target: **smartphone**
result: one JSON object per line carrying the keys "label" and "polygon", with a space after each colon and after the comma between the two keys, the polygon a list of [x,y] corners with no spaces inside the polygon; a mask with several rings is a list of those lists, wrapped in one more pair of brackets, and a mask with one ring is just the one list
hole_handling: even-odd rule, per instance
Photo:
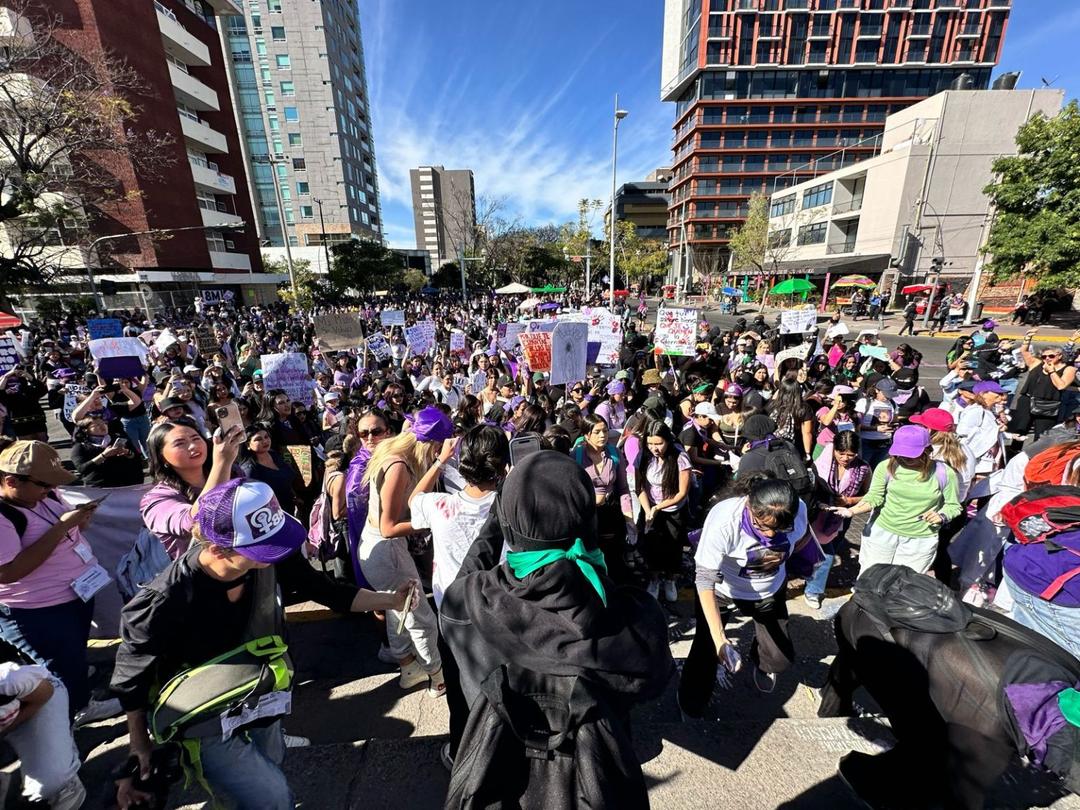
{"label": "smartphone", "polygon": [[84,504],[82,504],[80,508],[90,507],[91,506],[95,507],[99,505],[108,498],[110,493],[106,493],[106,494],[99,498],[90,501]]}
{"label": "smartphone", "polygon": [[223,406],[215,406],[215,415],[223,435],[228,433],[232,427],[240,427],[242,431],[244,427],[239,411],[238,405],[235,401],[231,401]]}
{"label": "smartphone", "polygon": [[417,584],[413,582],[408,592],[404,610],[401,613],[399,620],[397,631],[399,635],[404,631],[406,619],[413,608],[413,602],[417,595]]}
{"label": "smartphone", "polygon": [[511,467],[515,466],[531,454],[538,452],[542,449],[539,437],[535,436],[521,436],[510,440],[509,445]]}
{"label": "smartphone", "polygon": [[127,449],[127,439],[122,437],[117,439],[113,442],[113,446],[122,449]]}

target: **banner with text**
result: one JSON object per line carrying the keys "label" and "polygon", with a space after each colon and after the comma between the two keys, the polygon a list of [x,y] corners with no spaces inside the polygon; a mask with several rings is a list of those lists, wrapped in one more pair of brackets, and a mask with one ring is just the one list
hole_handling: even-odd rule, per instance
{"label": "banner with text", "polygon": [[122,322],[118,319],[108,318],[110,319],[91,319],[87,321],[87,327],[90,339],[94,340],[122,336]]}
{"label": "banner with text", "polygon": [[312,405],[313,382],[309,373],[306,355],[299,353],[278,353],[261,356],[265,391],[282,388],[293,402],[300,402],[309,407]]}
{"label": "banner with text", "polygon": [[315,321],[315,326],[320,348],[331,351],[339,351],[351,349],[357,347],[363,338],[362,328],[355,312],[348,313],[335,313],[316,316]]}
{"label": "banner with text", "polygon": [[807,309],[790,309],[781,311],[780,334],[801,333],[815,330],[817,322],[817,310],[812,307]]}
{"label": "banner with text", "polygon": [[693,356],[695,352],[698,313],[694,310],[664,307],[659,310],[654,343],[658,353],[679,356]]}
{"label": "banner with text", "polygon": [[411,355],[426,355],[435,344],[436,326],[434,321],[420,321],[415,325],[404,328],[405,336]]}
{"label": "banner with text", "polygon": [[552,350],[552,332],[546,331],[542,332],[522,332],[518,336],[525,360],[529,368],[534,372],[546,372],[551,370]]}

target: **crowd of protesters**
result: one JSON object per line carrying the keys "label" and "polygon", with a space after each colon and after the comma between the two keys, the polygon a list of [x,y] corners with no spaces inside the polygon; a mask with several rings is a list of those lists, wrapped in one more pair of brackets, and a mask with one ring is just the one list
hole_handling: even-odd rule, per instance
{"label": "crowd of protesters", "polygon": [[[447,807],[527,805],[545,796],[552,807],[644,807],[646,783],[628,742],[631,705],[658,696],[674,675],[683,716],[706,716],[717,684],[742,672],[766,694],[794,663],[801,640],[789,625],[788,601],[797,582],[810,611],[850,591],[838,564],[850,557],[864,577],[884,567],[932,576],[965,604],[1004,613],[1070,658],[1080,651],[1080,538],[1049,518],[1039,543],[1009,523],[1019,498],[1064,497],[1080,526],[1080,404],[1076,383],[1076,340],[1035,350],[1036,329],[1017,342],[1000,338],[989,320],[946,349],[941,402],[931,401],[922,355],[906,343],[888,350],[872,328],[853,335],[839,315],[807,333],[785,334],[778,320],[739,318],[730,329],[700,324],[692,357],[657,353],[644,299],[619,304],[623,333],[617,364],[587,367],[582,379],[558,385],[498,341],[500,324],[555,317],[584,303],[563,295],[541,313],[493,293],[465,305],[447,296],[371,299],[354,314],[364,334],[385,333],[388,357],[357,346],[332,352],[319,337],[316,315],[284,308],[213,306],[159,313],[110,312],[148,346],[141,374],[103,378],[88,347],[87,325],[74,318],[11,330],[22,360],[0,382],[0,635],[6,662],[0,664],[0,728],[22,759],[27,794],[60,809],[81,807],[83,796],[70,728],[126,712],[131,759],[115,776],[118,807],[138,807],[162,790],[164,751],[177,744],[205,786],[243,808],[288,808],[295,802],[281,768],[287,746],[307,744],[282,730],[292,684],[281,605],[310,599],[341,613],[376,611],[386,636],[377,658],[398,668],[398,685],[448,699],[451,732],[441,757],[452,774]],[[125,605],[109,701],[90,700],[86,653],[95,593],[110,580],[81,531],[94,520],[95,501],[74,508],[55,488],[78,484],[98,488],[144,486],[139,543],[160,559]],[[568,705],[578,747],[604,762],[595,780],[567,780],[565,770],[547,769],[489,729],[516,720],[511,696],[547,696],[535,706]],[[262,357],[282,351],[306,356],[311,390],[302,399],[266,385]],[[667,606],[681,597],[695,604],[693,647],[677,676],[668,644]],[[403,311],[406,323],[435,322],[434,344],[416,355],[399,326],[382,326],[385,310]],[[257,674],[237,706],[208,685],[225,664]],[[947,798],[947,806],[974,807],[997,773],[989,766]],[[845,778],[862,795],[895,767],[886,761]],[[753,620],[753,642],[740,650],[724,630],[737,615]],[[48,443],[50,419],[72,437],[69,464]],[[1062,701],[1062,716],[1076,731],[1076,702]],[[465,333],[464,347],[450,350],[453,332]]]}

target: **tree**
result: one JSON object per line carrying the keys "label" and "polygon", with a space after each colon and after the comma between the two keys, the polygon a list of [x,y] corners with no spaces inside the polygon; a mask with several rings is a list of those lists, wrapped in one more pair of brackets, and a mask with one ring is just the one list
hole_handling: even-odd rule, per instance
{"label": "tree", "polygon": [[328,277],[329,285],[335,295],[345,298],[352,297],[350,291],[362,292],[377,289],[388,289],[400,284],[403,276],[403,269],[399,259],[390,249],[378,241],[354,239],[331,246],[332,264]]}
{"label": "tree", "polygon": [[0,54],[0,230],[4,244],[0,262],[0,298],[27,286],[44,284],[59,272],[59,256],[70,247],[89,243],[89,226],[97,218],[109,218],[108,208],[124,202],[128,194],[108,167],[127,162],[141,178],[159,177],[161,168],[172,162],[173,137],[139,126],[140,110],[136,100],[150,89],[133,68],[108,54],[78,55],[60,41],[61,18],[44,11],[37,0],[7,0],[4,4],[13,23]]}
{"label": "tree", "polygon": [[430,282],[431,286],[441,289],[452,289],[460,286],[460,275],[458,263],[454,262],[445,263],[433,273]]}
{"label": "tree", "polygon": [[[750,197],[747,219],[730,237],[729,248],[733,255],[732,263],[735,270],[754,271],[762,279],[779,274],[782,262],[789,256],[796,241],[799,227],[806,222],[811,221],[820,213],[820,209],[805,214],[789,215],[781,220],[780,227],[770,230],[770,198],[762,194],[755,194]],[[760,307],[764,309],[765,299],[763,294]]]}
{"label": "tree", "polygon": [[622,219],[617,224],[616,240],[617,252],[616,258],[626,275],[627,286],[635,282],[647,288],[652,279],[665,275],[669,262],[669,252],[667,243],[663,240],[642,238],[637,231],[636,224]]}
{"label": "tree", "polygon": [[1025,272],[1038,280],[1039,286],[1077,287],[1080,283],[1080,109],[1074,99],[1052,119],[1039,113],[1020,127],[1016,137],[1018,155],[996,158],[991,167],[997,179],[984,189],[997,210],[984,251],[991,257],[985,265],[996,281]]}
{"label": "tree", "polygon": [[404,284],[411,292],[416,293],[420,291],[427,283],[427,278],[423,272],[414,268],[410,268],[404,272],[402,280]]}
{"label": "tree", "polygon": [[[295,295],[293,289],[293,285],[288,282],[282,283],[277,291],[278,297],[296,311],[306,311],[312,309],[326,297],[326,291],[322,289],[325,283],[310,269],[310,261],[306,259],[293,259],[293,281],[295,285]],[[272,259],[264,253],[263,262],[265,272],[275,274],[288,274],[288,265],[284,258]]]}

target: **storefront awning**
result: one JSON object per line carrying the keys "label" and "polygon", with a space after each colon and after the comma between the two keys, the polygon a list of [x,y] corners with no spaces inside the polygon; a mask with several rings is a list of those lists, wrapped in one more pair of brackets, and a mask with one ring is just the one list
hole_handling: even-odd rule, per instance
{"label": "storefront awning", "polygon": [[856,274],[871,275],[881,273],[888,269],[891,254],[872,254],[866,255],[832,257],[810,260],[796,260],[781,262],[776,266],[776,275],[800,275],[823,276],[827,273],[840,274]]}

